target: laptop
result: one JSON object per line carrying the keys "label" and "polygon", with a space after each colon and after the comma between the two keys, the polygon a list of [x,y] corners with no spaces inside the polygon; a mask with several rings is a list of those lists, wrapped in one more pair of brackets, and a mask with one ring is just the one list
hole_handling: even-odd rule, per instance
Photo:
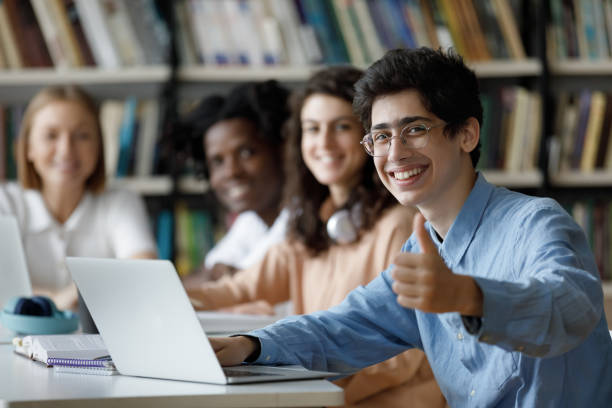
{"label": "laptop", "polygon": [[[17,221],[13,216],[0,216],[0,258],[2,282],[0,285],[0,308],[1,310],[10,298],[18,296],[32,296],[32,289],[26,262],[25,253],[23,248]],[[7,329],[0,326],[0,343],[9,342],[15,334]]]}
{"label": "laptop", "polygon": [[163,260],[127,260],[66,257],[66,264],[85,302],[119,372],[125,375],[220,384],[246,383],[331,377],[338,374],[328,372],[312,371],[296,366],[279,367],[243,365],[225,368],[221,367],[171,262]]}

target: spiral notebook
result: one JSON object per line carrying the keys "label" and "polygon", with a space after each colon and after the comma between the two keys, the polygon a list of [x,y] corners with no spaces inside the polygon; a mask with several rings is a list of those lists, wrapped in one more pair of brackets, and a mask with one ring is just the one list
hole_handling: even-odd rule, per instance
{"label": "spiral notebook", "polygon": [[13,343],[16,353],[23,355],[33,360],[41,362],[49,366],[60,364],[73,363],[73,365],[84,365],[104,366],[109,364],[110,360],[109,354],[103,341],[100,335],[84,334],[72,334],[68,335],[33,335],[14,339]]}
{"label": "spiral notebook", "polygon": [[61,373],[93,375],[100,375],[104,376],[119,375],[119,371],[113,367],[78,367],[67,365],[60,365],[56,366],[52,366],[55,373]]}

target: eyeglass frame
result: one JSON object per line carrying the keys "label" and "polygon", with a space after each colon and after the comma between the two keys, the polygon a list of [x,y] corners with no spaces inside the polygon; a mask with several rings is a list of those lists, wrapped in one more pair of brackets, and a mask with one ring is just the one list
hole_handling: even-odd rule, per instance
{"label": "eyeglass frame", "polygon": [[[419,149],[424,147],[427,145],[430,138],[430,130],[432,129],[446,126],[447,124],[445,121],[436,125],[427,125],[423,123],[416,124],[412,123],[409,123],[402,127],[398,135],[388,138],[387,149],[386,153],[381,155],[375,155],[373,150],[374,142],[372,136],[373,130],[364,135],[360,143],[364,148],[367,154],[373,157],[383,157],[388,155],[391,147],[391,141],[396,138],[400,139],[402,145],[406,145],[408,138],[402,135],[406,129],[418,127],[423,126],[425,129],[425,135],[423,135],[424,142],[422,145],[409,147],[407,148],[415,149]],[[369,136],[372,140],[372,152],[368,149],[366,140]]]}

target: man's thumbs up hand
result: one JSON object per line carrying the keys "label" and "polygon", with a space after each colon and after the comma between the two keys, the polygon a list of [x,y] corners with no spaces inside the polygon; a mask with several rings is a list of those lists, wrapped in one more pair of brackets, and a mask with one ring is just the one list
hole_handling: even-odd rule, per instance
{"label": "man's thumbs up hand", "polygon": [[463,314],[480,316],[482,312],[482,294],[473,279],[467,276],[454,274],[446,265],[425,226],[425,219],[422,214],[418,213],[414,216],[413,229],[422,253],[400,253],[395,257],[392,277],[395,281],[392,287],[394,292],[398,295],[397,300],[399,304],[405,307],[432,313],[459,312]]}
{"label": "man's thumbs up hand", "polygon": [[418,211],[415,215],[413,223],[413,229],[416,235],[416,237],[422,253],[434,254],[438,254],[438,250],[436,246],[432,240],[430,234],[425,228],[425,219],[423,215]]}

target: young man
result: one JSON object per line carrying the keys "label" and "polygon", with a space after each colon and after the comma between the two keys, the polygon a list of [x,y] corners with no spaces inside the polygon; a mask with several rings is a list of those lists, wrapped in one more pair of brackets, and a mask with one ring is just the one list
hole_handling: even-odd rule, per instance
{"label": "young man", "polygon": [[457,55],[423,48],[391,51],[371,66],[358,83],[354,106],[369,132],[361,143],[373,157],[381,180],[402,204],[418,206],[414,232],[393,264],[366,287],[355,289],[340,306],[310,315],[290,318],[246,336],[212,341],[222,365],[236,364],[246,360],[264,364],[297,363],[310,368],[347,373],[385,359],[411,347],[424,349],[442,391],[451,406],[569,406],[603,407],[612,405],[612,344],[602,306],[603,295],[594,260],[583,232],[557,203],[551,199],[530,197],[493,186],[474,170],[479,154],[479,131],[482,115],[477,79]]}

